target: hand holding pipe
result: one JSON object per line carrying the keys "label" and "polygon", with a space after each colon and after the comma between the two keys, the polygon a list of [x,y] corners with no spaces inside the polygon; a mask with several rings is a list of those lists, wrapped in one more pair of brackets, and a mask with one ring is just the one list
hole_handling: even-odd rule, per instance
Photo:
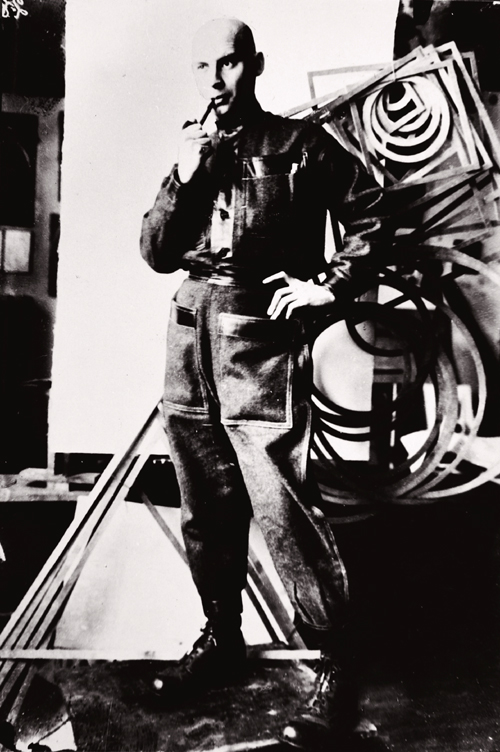
{"label": "hand holding pipe", "polygon": [[[212,99],[209,104],[201,118],[199,122],[200,126],[203,126],[207,119],[210,113],[214,107],[214,102]],[[197,121],[192,121],[188,120],[182,125],[183,129],[195,123]]]}
{"label": "hand holding pipe", "polygon": [[177,168],[179,179],[181,183],[188,183],[192,177],[202,164],[213,151],[210,138],[207,133],[203,130],[203,125],[213,107],[213,101],[211,101],[200,121],[188,121],[184,123],[183,130],[190,128],[189,132],[185,134],[181,141],[179,149],[178,167]]}

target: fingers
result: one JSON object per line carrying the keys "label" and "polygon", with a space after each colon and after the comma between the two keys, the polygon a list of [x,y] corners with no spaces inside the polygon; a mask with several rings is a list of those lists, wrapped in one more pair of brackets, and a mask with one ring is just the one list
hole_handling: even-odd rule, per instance
{"label": "fingers", "polygon": [[194,138],[199,136],[203,136],[208,138],[208,135],[204,128],[197,122],[191,122],[182,129],[185,138]]}
{"label": "fingers", "polygon": [[290,282],[291,278],[284,271],[280,271],[280,272],[274,274],[264,279],[263,281],[264,285],[277,280],[283,280],[286,282]]}
{"label": "fingers", "polygon": [[285,318],[290,318],[297,309],[307,306],[322,306],[333,302],[335,298],[331,290],[320,285],[317,285],[309,281],[298,280],[281,272],[265,279],[264,282],[275,281],[279,279],[284,280],[288,283],[274,292],[272,300],[267,312],[271,319],[275,319],[284,314]]}
{"label": "fingers", "polygon": [[201,127],[199,123],[193,123],[183,129],[184,140],[202,149],[211,146],[211,140],[206,131]]}
{"label": "fingers", "polygon": [[181,183],[188,183],[199,168],[210,151],[212,147],[210,138],[207,133],[198,122],[186,123],[182,131],[182,139],[180,144],[178,162],[178,173]]}
{"label": "fingers", "polygon": [[[274,320],[284,313],[286,318],[290,318],[293,311],[297,308],[307,304],[307,300],[299,288],[294,285],[288,285],[275,291],[267,312],[269,316]],[[295,284],[299,280],[294,280]]]}
{"label": "fingers", "polygon": [[290,285],[292,278],[283,271],[281,271],[264,279],[262,283],[267,284],[278,283],[279,287],[275,291],[270,305],[267,312],[272,319],[278,318],[284,310],[286,303],[284,296],[286,292],[291,293],[293,288]]}
{"label": "fingers", "polygon": [[276,291],[274,295],[268,310],[268,314],[271,319],[276,319],[284,313],[286,318],[289,318],[294,310],[302,305],[297,298],[296,290],[290,287],[286,287]]}

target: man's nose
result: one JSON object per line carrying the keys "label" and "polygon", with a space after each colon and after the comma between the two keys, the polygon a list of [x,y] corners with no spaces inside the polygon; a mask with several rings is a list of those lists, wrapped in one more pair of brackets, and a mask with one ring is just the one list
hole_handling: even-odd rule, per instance
{"label": "man's nose", "polygon": [[219,66],[215,65],[210,71],[209,79],[211,88],[218,91],[224,87],[224,83]]}
{"label": "man's nose", "polygon": [[222,90],[224,87],[224,83],[222,79],[216,79],[212,84],[212,88],[218,91]]}

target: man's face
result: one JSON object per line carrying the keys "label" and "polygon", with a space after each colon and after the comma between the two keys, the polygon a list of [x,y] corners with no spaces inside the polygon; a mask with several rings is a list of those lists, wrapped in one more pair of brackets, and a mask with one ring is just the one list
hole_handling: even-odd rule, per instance
{"label": "man's face", "polygon": [[193,71],[198,89],[203,98],[213,100],[217,118],[232,116],[244,111],[246,104],[253,100],[255,87],[256,69],[255,54],[243,50],[234,28],[230,25],[218,24],[214,23],[203,28],[196,37],[193,46]]}

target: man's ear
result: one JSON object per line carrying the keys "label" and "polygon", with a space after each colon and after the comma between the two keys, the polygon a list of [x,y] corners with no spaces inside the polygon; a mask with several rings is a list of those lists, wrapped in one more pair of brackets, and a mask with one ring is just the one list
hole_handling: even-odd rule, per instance
{"label": "man's ear", "polygon": [[265,67],[265,60],[264,56],[262,52],[258,52],[255,56],[255,74],[256,76],[260,76],[263,72]]}

